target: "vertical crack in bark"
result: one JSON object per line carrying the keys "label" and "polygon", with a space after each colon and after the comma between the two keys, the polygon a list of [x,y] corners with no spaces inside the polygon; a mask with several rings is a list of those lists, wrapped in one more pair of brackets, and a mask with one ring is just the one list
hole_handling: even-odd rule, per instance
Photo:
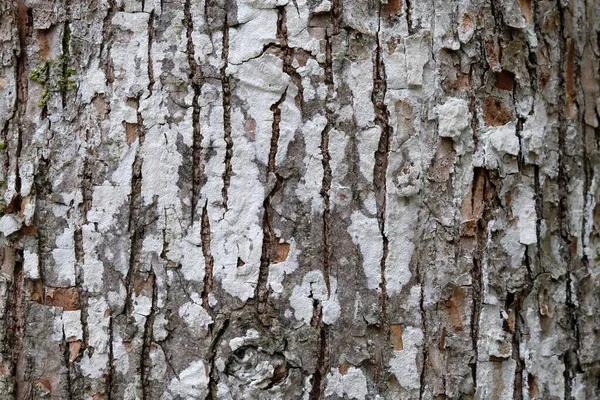
{"label": "vertical crack in bark", "polygon": [[62,106],[64,108],[66,107],[67,99],[67,92],[69,87],[70,77],[69,70],[70,48],[69,50],[70,44],[71,30],[69,21],[67,20],[64,24],[63,30],[61,62],[61,75],[62,83],[60,86],[60,90]]}
{"label": "vertical crack in bark", "polygon": [[340,24],[342,16],[342,7],[341,0],[332,0],[331,5],[331,13],[333,29],[333,35],[337,35],[340,31]]}
{"label": "vertical crack in bark", "polygon": [[567,118],[565,109],[568,105],[567,99],[569,88],[569,76],[573,76],[574,39],[566,35],[565,26],[565,14],[570,15],[569,11],[564,9],[560,0],[557,0],[557,6],[560,14],[559,33],[561,72],[559,76],[557,87],[563,89],[557,97],[558,121],[558,175],[557,179],[559,190],[559,225],[560,235],[564,244],[561,248],[562,257],[566,265],[566,278],[565,282],[566,302],[566,317],[569,325],[568,330],[572,340],[567,351],[563,354],[564,370],[565,399],[571,399],[573,389],[572,385],[579,367],[579,359],[578,354],[580,346],[579,342],[578,319],[578,308],[573,299],[573,260],[570,252],[571,236],[569,229],[569,206],[568,202],[569,182],[565,139],[567,135]]}
{"label": "vertical crack in bark", "polygon": [[[23,259],[24,251],[18,243],[5,246],[4,251],[16,251],[13,262],[12,281],[7,297],[5,316],[8,347],[7,347],[11,368],[10,374],[13,378],[13,391],[18,399],[25,396],[24,389],[20,384],[24,381],[24,366],[22,362],[22,355],[24,331],[25,326],[24,321],[23,286],[24,282]],[[18,47],[16,70],[17,85],[16,100],[17,132],[17,140],[15,152],[15,197],[11,200],[10,211],[7,207],[6,212],[18,212],[21,208],[21,193],[20,159],[23,143],[23,125],[22,121],[25,114],[28,100],[27,89],[28,84],[26,71],[27,65],[27,48],[30,41],[33,23],[31,9],[26,6],[24,0],[18,0],[15,11],[17,23]]]}
{"label": "vertical crack in bark", "polygon": [[[322,188],[320,193],[323,199],[323,240],[324,244],[323,267],[323,271],[325,282],[329,296],[331,295],[330,282],[332,248],[331,247],[331,216],[330,193],[332,177],[332,172],[330,164],[329,141],[329,134],[334,124],[334,116],[331,109],[326,104],[326,111],[327,123],[321,135],[321,150],[323,170]],[[329,103],[333,98],[334,85],[332,59],[332,46],[329,34],[326,35],[326,52],[325,81],[328,87],[327,102]]]}
{"label": "vertical crack in bark", "polygon": [[272,105],[270,109],[273,114],[272,130],[272,134],[270,144],[270,149],[268,158],[267,173],[267,180],[269,180],[269,176],[276,173],[276,158],[278,149],[278,145],[280,134],[281,112],[281,105],[285,100],[287,96],[287,86],[280,98],[276,103]]}
{"label": "vertical crack in bark", "polygon": [[156,282],[156,276],[153,270],[151,270],[148,277],[152,282],[152,303],[150,313],[146,318],[144,327],[142,347],[140,363],[140,376],[142,388],[142,400],[152,399],[152,395],[148,391],[150,385],[149,378],[151,366],[150,354],[153,341],[153,327],[158,306],[157,304],[158,298],[158,288]]}
{"label": "vertical crack in bark", "polygon": [[128,231],[131,237],[131,246],[128,272],[126,278],[126,291],[127,295],[123,311],[130,315],[132,304],[133,279],[139,268],[144,236],[145,226],[142,220],[142,196],[141,192],[142,186],[142,171],[143,159],[140,153],[145,139],[145,131],[144,122],[140,112],[138,111],[137,118],[138,146],[132,167],[131,188],[131,192],[129,202],[129,212]]}
{"label": "vertical crack in bark", "polygon": [[522,331],[520,314],[521,308],[522,298],[520,294],[514,294],[509,292],[506,299],[505,306],[509,314],[514,316],[513,322],[513,326],[508,325],[508,329],[512,334],[512,357],[516,363],[513,386],[513,400],[523,400],[523,372],[525,368],[525,364],[521,356],[520,349]]}
{"label": "vertical crack in bark", "polygon": [[24,330],[23,293],[24,276],[23,271],[23,249],[16,250],[12,284],[10,290],[11,297],[6,306],[7,310],[5,320],[8,321],[7,325],[8,347],[11,352],[11,375],[13,378],[14,392],[19,399],[24,389],[19,385],[23,382],[24,366],[22,362],[22,357]]}
{"label": "vertical crack in bark", "polygon": [[63,355],[63,359],[66,370],[66,383],[67,399],[72,400],[73,398],[73,386],[71,374],[72,374],[73,370],[71,367],[70,356],[70,347],[69,343],[68,338],[65,333],[64,326],[63,327],[62,343],[64,346]]}
{"label": "vertical crack in bark", "polygon": [[[83,265],[85,262],[85,254],[84,250],[82,226],[87,225],[87,213],[91,208],[93,192],[92,171],[92,162],[86,153],[83,163],[83,167],[81,185],[82,201],[79,205],[79,220],[74,231],[74,242],[76,265],[75,284],[79,293],[79,307],[81,311],[82,337],[82,352],[87,348],[89,339],[89,333],[87,321],[88,311],[87,303],[88,297],[87,292],[83,289],[84,275]],[[90,132],[86,131],[86,141],[89,133]]]}
{"label": "vertical crack in bark", "polygon": [[331,126],[328,122],[321,135],[321,148],[323,171],[322,188],[320,193],[323,199],[323,257],[323,273],[328,295],[328,298],[331,294],[330,279],[331,265],[331,256],[332,252],[331,245],[331,222],[330,199],[330,192],[332,177],[332,172],[330,164],[329,143],[329,133]]}
{"label": "vertical crack in bark", "polygon": [[214,400],[218,399],[218,392],[219,374],[218,370],[215,365],[218,349],[218,345],[219,345],[224,334],[228,327],[230,322],[230,317],[226,316],[220,327],[217,331],[211,342],[209,349],[209,360],[210,369],[209,373],[208,392],[205,400]]}
{"label": "vertical crack in bark", "polygon": [[412,0],[407,0],[405,1],[406,5],[406,17],[407,27],[409,35],[411,35],[415,33],[415,31],[412,25]]}
{"label": "vertical crack in bark", "polygon": [[210,309],[209,300],[209,293],[213,290],[214,280],[213,274],[214,264],[214,259],[211,253],[210,245],[211,237],[210,222],[207,207],[207,201],[203,208],[201,223],[201,238],[203,257],[204,255],[205,266],[204,283],[203,290],[201,295],[203,307],[208,311]]}
{"label": "vertical crack in bark", "polygon": [[105,75],[109,83],[112,82],[111,77],[114,74],[110,71],[111,67],[110,52],[112,41],[111,39],[112,33],[111,23],[112,19],[117,12],[117,7],[116,0],[107,0],[108,6],[107,13],[103,21],[102,30],[102,40],[100,44],[99,53],[101,58],[105,46],[107,47],[106,52],[106,62],[104,66],[105,71]]}
{"label": "vertical crack in bark", "polygon": [[224,18],[222,40],[222,65],[220,71],[222,90],[224,140],[226,144],[225,161],[224,159],[225,167],[223,177],[222,200],[225,212],[228,208],[228,192],[230,184],[232,171],[233,144],[231,122],[231,94],[230,79],[226,70],[228,65],[229,51],[229,36],[228,15],[226,11]]}
{"label": "vertical crack in bark", "polygon": [[[428,350],[427,345],[428,333],[427,326],[426,313],[424,305],[424,301],[425,295],[424,290],[425,284],[423,274],[420,263],[417,260],[417,271],[416,269],[417,280],[420,287],[419,309],[421,320],[421,325],[423,333],[423,361],[420,373],[420,381],[419,400],[423,399],[424,394],[426,385],[425,384],[426,375],[428,362]],[[445,383],[445,375],[443,378]],[[445,395],[445,389],[444,392]]]}
{"label": "vertical crack in bark", "polygon": [[109,315],[108,338],[109,342],[108,347],[108,357],[107,366],[108,370],[106,376],[106,390],[107,400],[112,400],[112,396],[113,390],[115,373],[114,350],[114,319],[112,313]]}
{"label": "vertical crack in bark", "polygon": [[147,53],[148,63],[147,70],[149,81],[148,86],[149,96],[152,96],[153,87],[155,83],[154,78],[153,62],[152,55],[152,47],[155,36],[155,29],[154,25],[155,13],[153,8],[149,16],[148,23],[148,55]]}
{"label": "vertical crack in bark", "polygon": [[542,227],[541,225],[543,217],[543,193],[540,186],[540,169],[538,165],[534,165],[534,184],[535,200],[536,222],[536,256],[537,264],[540,271],[542,269],[541,260],[541,233]]}
{"label": "vertical crack in bark", "polygon": [[190,71],[190,79],[194,94],[192,101],[193,112],[192,113],[193,140],[192,145],[192,183],[191,206],[191,212],[190,227],[194,223],[196,216],[196,210],[200,195],[200,189],[202,181],[203,170],[202,159],[202,136],[200,120],[200,107],[198,101],[202,91],[202,87],[204,80],[202,72],[199,68],[195,58],[195,49],[193,39],[194,24],[191,14],[191,0],[186,0],[184,6],[184,15],[186,28],[187,48],[187,58]]}
{"label": "vertical crack in bark", "polygon": [[312,383],[311,390],[309,394],[309,400],[317,400],[323,398],[324,385],[325,381],[327,360],[327,345],[328,347],[327,338],[328,334],[326,325],[321,324],[319,332],[319,349],[316,367],[312,379]]}
{"label": "vertical crack in bark", "polygon": [[[486,243],[486,233],[484,230],[483,221],[480,219],[477,223],[476,236],[477,246],[472,258],[473,266],[471,273],[472,299],[471,321],[470,332],[472,347],[474,354],[474,359],[471,365],[471,370],[475,393],[477,392],[477,368],[478,358],[479,323],[483,300],[482,292],[484,283],[482,273],[482,263],[484,258]],[[485,197],[487,182],[484,170],[479,167],[474,168],[471,198],[472,203],[476,197],[476,188],[483,186],[483,195]],[[483,185],[478,182],[483,179]],[[474,203],[470,206],[474,210]]]}
{"label": "vertical crack in bark", "polygon": [[379,35],[381,26],[381,4],[379,10],[379,26],[376,36],[376,49],[374,67],[373,91],[371,96],[375,111],[375,123],[381,128],[381,134],[378,145],[378,149],[375,153],[375,163],[373,177],[377,209],[377,216],[380,233],[382,237],[382,255],[380,264],[381,272],[381,309],[384,332],[387,340],[389,340],[389,326],[387,312],[387,287],[385,273],[389,242],[385,229],[385,219],[386,209],[388,156],[392,131],[389,121],[389,112],[385,103],[387,87],[385,71],[385,66],[383,61],[381,44]]}
{"label": "vertical crack in bark", "polygon": [[276,158],[280,133],[281,111],[280,106],[285,101],[287,94],[287,87],[277,102],[270,107],[273,113],[272,132],[269,155],[267,165],[267,185],[272,187],[263,202],[263,219],[262,223],[263,237],[262,249],[258,280],[255,295],[258,301],[258,311],[263,319],[263,324],[267,322],[266,314],[270,289],[268,286],[269,267],[272,261],[275,244],[277,239],[271,221],[273,210],[272,201],[275,194],[280,190],[283,185],[283,177],[276,172]]}
{"label": "vertical crack in bark", "polygon": [[291,80],[297,88],[298,92],[295,98],[296,105],[301,111],[303,108],[303,91],[302,78],[293,66],[294,50],[288,43],[287,18],[286,6],[278,6],[278,10],[277,31],[276,36],[280,43],[280,46],[283,53],[283,71],[289,76]]}

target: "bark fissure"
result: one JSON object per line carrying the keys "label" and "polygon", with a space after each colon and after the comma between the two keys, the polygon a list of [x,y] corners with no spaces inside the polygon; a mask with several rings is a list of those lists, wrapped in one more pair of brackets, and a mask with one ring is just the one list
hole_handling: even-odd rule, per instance
{"label": "bark fissure", "polygon": [[210,219],[209,219],[207,207],[208,201],[206,201],[202,211],[201,228],[201,236],[202,250],[204,258],[205,266],[204,283],[203,290],[201,295],[203,307],[208,311],[210,308],[209,294],[212,292],[214,283],[213,271],[214,267],[214,259],[211,253],[210,245],[211,241]]}
{"label": "bark fissure", "polygon": [[295,99],[297,107],[302,110],[304,101],[302,79],[302,78],[293,65],[294,53],[295,48],[289,47],[288,42],[287,17],[286,7],[281,5],[278,9],[277,31],[276,35],[280,43],[280,47],[283,53],[283,71],[289,76],[291,80],[297,88],[298,92]]}
{"label": "bark fissure", "polygon": [[[389,241],[385,227],[387,187],[388,155],[389,153],[392,128],[389,123],[389,112],[385,102],[387,87],[386,76],[379,30],[375,36],[376,44],[376,49],[374,62],[373,81],[373,89],[371,97],[375,111],[375,123],[381,128],[381,133],[377,150],[374,155],[375,159],[375,164],[373,174],[373,180],[377,209],[377,217],[379,226],[379,230],[382,238],[382,256],[380,262],[381,276],[380,274],[381,306],[382,326],[386,337],[389,341],[389,325],[387,311],[387,303],[388,297],[387,293],[386,270],[386,262],[389,250]],[[379,22],[381,25],[381,4],[379,10]]]}
{"label": "bark fissure", "polygon": [[228,16],[225,12],[222,40],[222,65],[220,72],[222,88],[223,118],[224,140],[226,144],[224,161],[225,167],[223,174],[222,200],[224,209],[228,210],[228,204],[229,188],[233,171],[232,161],[233,155],[233,143],[231,121],[231,84],[227,69],[229,57],[229,37]]}
{"label": "bark fissure", "polygon": [[572,240],[569,228],[569,203],[568,198],[569,188],[568,163],[566,151],[567,117],[565,109],[569,106],[568,101],[570,86],[570,78],[575,74],[572,70],[573,40],[567,33],[565,26],[565,13],[569,11],[564,9],[560,1],[558,0],[556,5],[560,11],[559,30],[559,49],[562,63],[558,77],[558,88],[565,88],[557,95],[558,123],[558,174],[557,181],[559,189],[559,200],[558,204],[559,214],[559,232],[564,244],[561,250],[561,255],[565,264],[565,290],[566,296],[565,303],[567,310],[566,316],[569,326],[569,333],[572,337],[573,341],[562,356],[565,368],[564,375],[564,395],[566,399],[572,399],[573,383],[579,367],[579,359],[578,352],[579,348],[578,317],[578,308],[573,299],[573,258],[569,250]]}
{"label": "bark fissure", "polygon": [[154,25],[155,13],[153,9],[150,13],[148,20],[148,53],[147,55],[148,59],[148,63],[147,70],[149,81],[148,86],[149,96],[151,96],[153,91],[154,83],[155,85],[154,74],[153,62],[152,53],[152,46],[154,41],[155,35],[155,29]]}
{"label": "bark fissure", "polygon": [[184,6],[184,17],[186,28],[186,35],[187,43],[186,45],[188,66],[190,70],[189,79],[194,93],[192,101],[192,182],[190,227],[195,223],[198,202],[200,198],[200,193],[203,173],[202,154],[203,151],[202,146],[203,135],[202,135],[200,118],[201,108],[199,104],[199,99],[202,93],[202,87],[204,82],[204,78],[195,58],[195,48],[193,40],[194,25],[191,13],[191,0],[186,0]]}
{"label": "bark fissure", "polygon": [[209,374],[208,391],[206,398],[206,400],[213,400],[218,399],[217,392],[218,394],[219,373],[215,364],[218,352],[218,348],[225,332],[229,326],[230,322],[229,316],[225,316],[220,328],[216,332],[210,344],[208,361],[210,366]]}
{"label": "bark fissure", "polygon": [[150,372],[151,364],[150,354],[153,341],[153,329],[156,313],[158,309],[158,288],[156,282],[156,276],[153,270],[149,274],[147,279],[152,280],[152,303],[150,313],[146,318],[144,325],[144,330],[142,340],[142,346],[140,360],[140,377],[142,389],[142,400],[152,399],[152,394],[148,391],[150,384]]}
{"label": "bark fissure", "polygon": [[144,122],[140,112],[138,110],[138,121],[137,126],[138,146],[132,167],[131,186],[131,190],[129,198],[129,209],[128,230],[130,237],[130,249],[129,266],[125,281],[126,291],[127,295],[122,313],[131,314],[132,309],[133,283],[135,276],[139,273],[139,269],[145,232],[145,226],[143,219],[142,178],[142,172],[143,160],[140,149],[143,145],[145,138],[145,131]]}
{"label": "bark fissure", "polygon": [[[331,243],[332,239],[331,230],[331,204],[330,194],[332,178],[332,171],[330,163],[331,157],[329,151],[329,134],[334,125],[334,116],[331,109],[328,106],[326,110],[327,124],[321,134],[321,151],[323,171],[322,186],[320,193],[323,200],[323,271],[325,282],[329,297],[331,294],[331,286],[330,281],[332,248]],[[327,34],[326,42],[325,82],[328,88],[327,98],[327,102],[333,101],[334,87],[332,57],[332,49],[331,38]]]}
{"label": "bark fissure", "polygon": [[324,384],[324,379],[326,374],[327,356],[327,337],[328,335],[326,326],[321,324],[319,331],[319,348],[317,362],[314,373],[311,379],[312,383],[309,395],[309,400],[318,400],[323,398]]}
{"label": "bark fissure", "polygon": [[262,224],[263,238],[259,271],[255,295],[258,301],[258,311],[265,323],[268,319],[265,315],[267,311],[270,289],[268,285],[269,268],[273,260],[274,254],[274,249],[277,239],[272,223],[272,216],[274,212],[272,203],[273,198],[283,185],[283,177],[277,173],[276,159],[280,134],[281,110],[280,106],[285,101],[287,94],[287,87],[277,102],[270,107],[273,114],[272,133],[270,143],[270,147],[267,164],[267,173],[266,180],[271,189],[263,201],[263,219]]}

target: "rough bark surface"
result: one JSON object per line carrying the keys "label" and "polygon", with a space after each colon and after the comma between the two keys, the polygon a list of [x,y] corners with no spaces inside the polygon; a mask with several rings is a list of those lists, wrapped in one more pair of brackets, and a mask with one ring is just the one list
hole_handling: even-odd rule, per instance
{"label": "rough bark surface", "polygon": [[600,127],[600,0],[463,0],[0,0],[0,145],[2,193],[0,303],[0,399],[6,399],[523,399],[600,399]]}

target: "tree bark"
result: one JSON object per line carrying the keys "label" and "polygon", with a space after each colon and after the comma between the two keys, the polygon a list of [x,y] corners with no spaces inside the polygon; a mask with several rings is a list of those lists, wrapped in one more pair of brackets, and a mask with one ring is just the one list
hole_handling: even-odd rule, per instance
{"label": "tree bark", "polygon": [[2,188],[0,310],[0,399],[8,399],[536,399],[600,399],[600,208],[599,204],[600,0],[469,0],[461,1],[403,0],[7,0],[0,3],[0,147]]}

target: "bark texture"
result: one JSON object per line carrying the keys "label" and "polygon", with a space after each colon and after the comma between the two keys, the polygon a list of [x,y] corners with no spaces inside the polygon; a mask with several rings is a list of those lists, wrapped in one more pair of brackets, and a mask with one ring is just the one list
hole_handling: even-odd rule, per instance
{"label": "bark texture", "polygon": [[596,0],[384,0],[0,0],[0,149],[2,189],[0,303],[0,399],[8,399],[510,399],[600,399],[600,163],[600,2]]}

